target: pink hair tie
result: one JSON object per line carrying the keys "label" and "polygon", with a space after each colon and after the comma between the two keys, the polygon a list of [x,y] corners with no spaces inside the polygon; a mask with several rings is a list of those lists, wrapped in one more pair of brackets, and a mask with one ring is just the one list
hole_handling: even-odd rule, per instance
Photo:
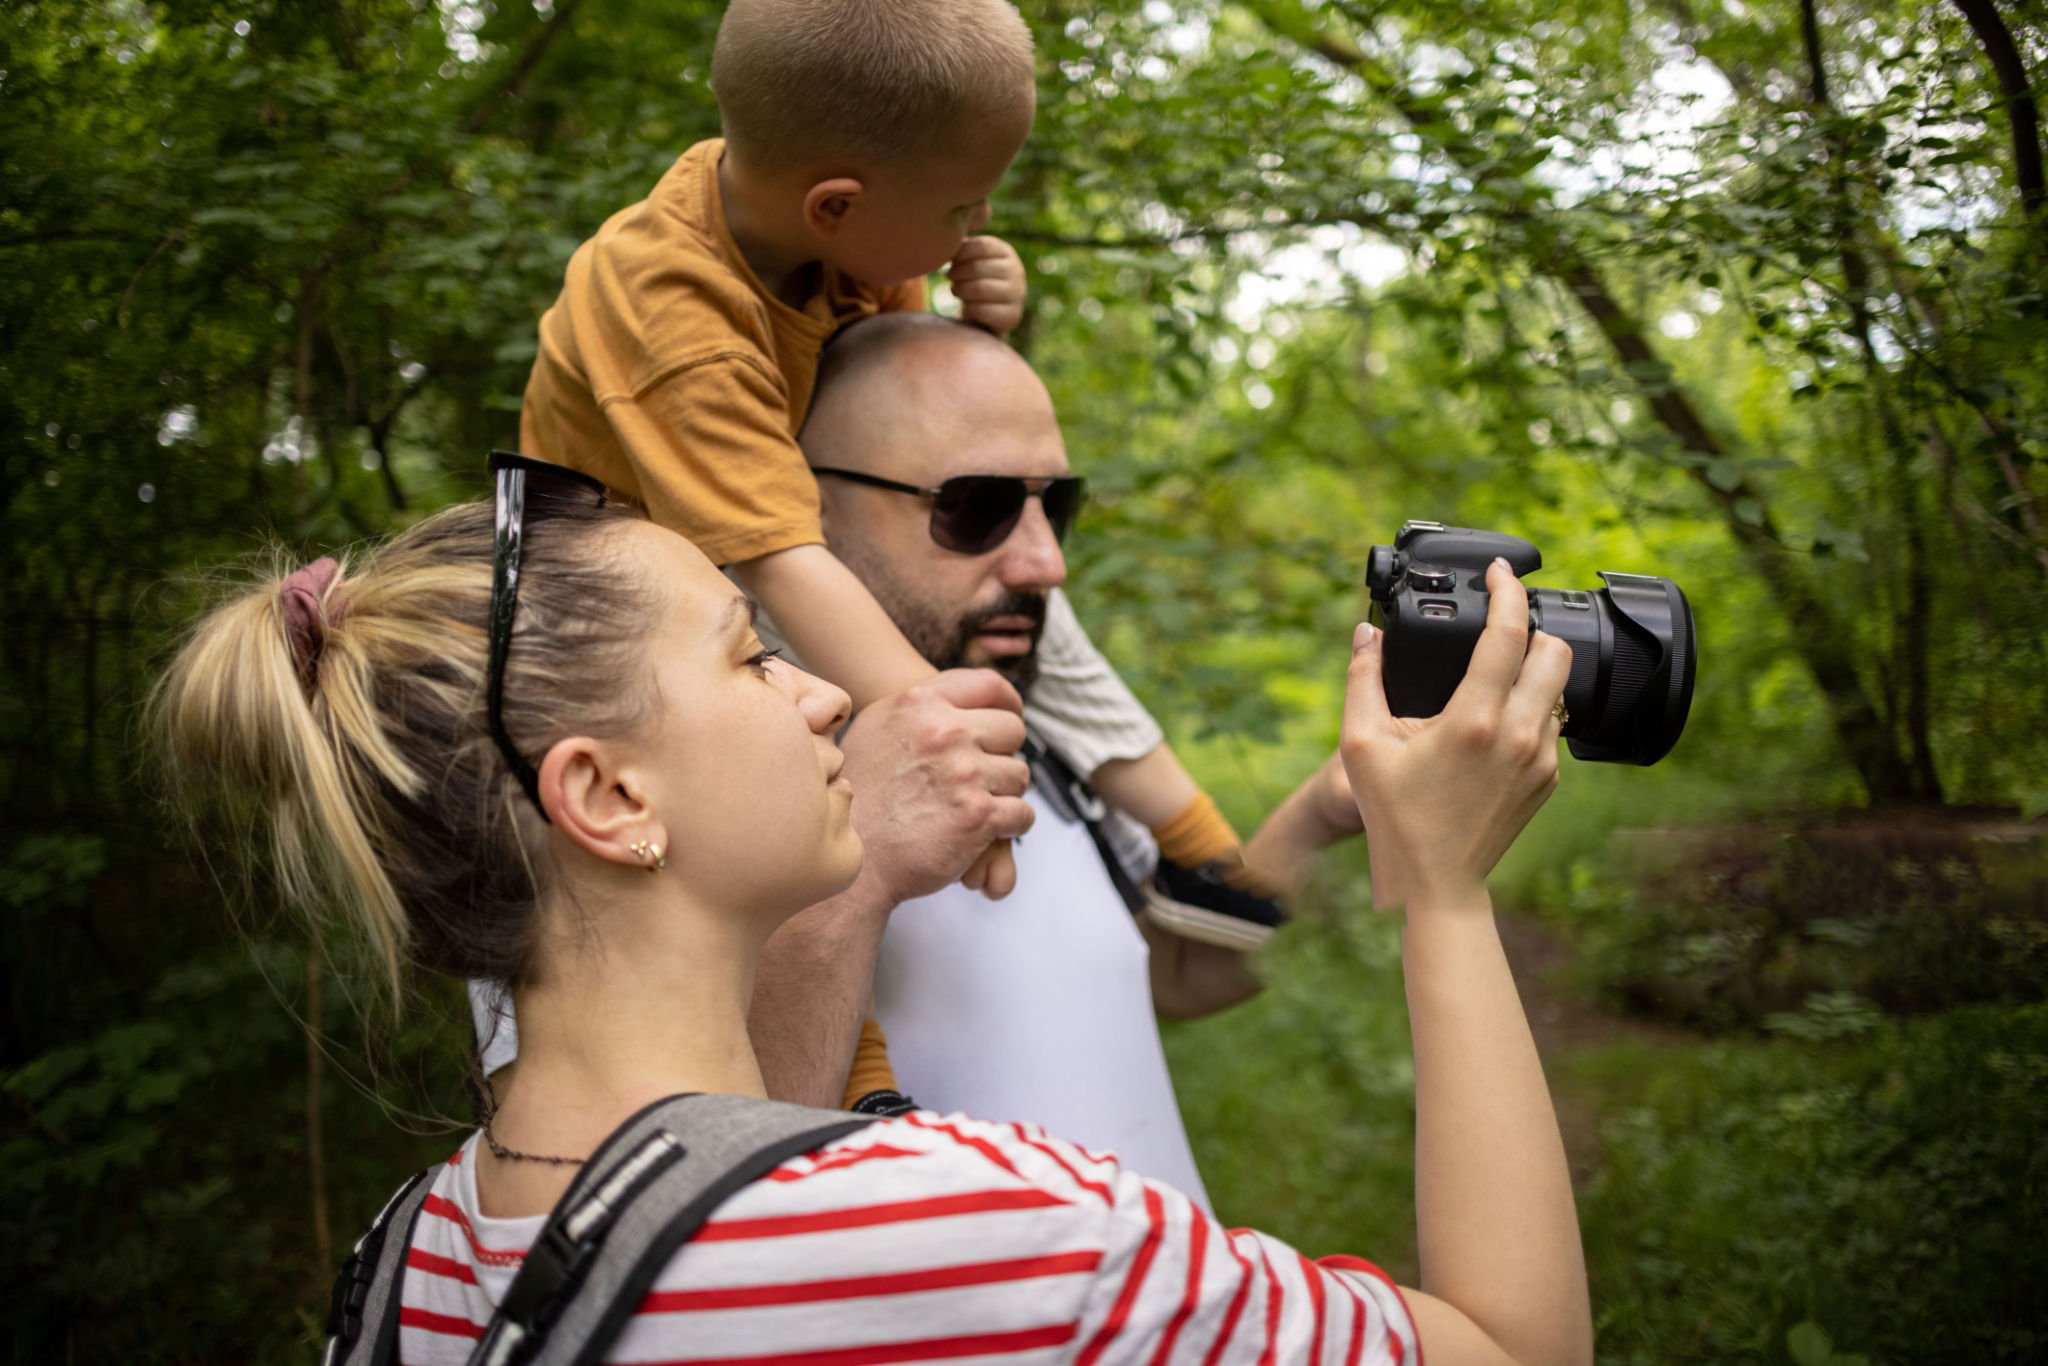
{"label": "pink hair tie", "polygon": [[315,677],[328,626],[340,623],[344,605],[338,600],[330,610],[323,606],[323,599],[341,567],[334,558],[323,557],[292,572],[281,588],[282,607],[290,646],[301,677],[309,682]]}

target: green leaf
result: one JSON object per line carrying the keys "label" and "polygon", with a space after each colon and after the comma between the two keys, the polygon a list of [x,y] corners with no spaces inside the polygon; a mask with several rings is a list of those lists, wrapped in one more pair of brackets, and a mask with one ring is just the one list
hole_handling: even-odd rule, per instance
{"label": "green leaf", "polygon": [[1827,1334],[1817,1324],[1807,1321],[1794,1326],[1787,1334],[1787,1347],[1797,1366],[1832,1366],[1835,1360],[1833,1345]]}
{"label": "green leaf", "polygon": [[1742,485],[1745,477],[1739,461],[1726,457],[1711,459],[1705,470],[1705,477],[1712,486],[1723,492],[1731,492]]}

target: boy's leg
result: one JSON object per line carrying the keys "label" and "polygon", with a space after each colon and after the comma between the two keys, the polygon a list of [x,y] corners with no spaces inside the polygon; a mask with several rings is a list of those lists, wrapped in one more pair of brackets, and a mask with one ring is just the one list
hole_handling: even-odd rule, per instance
{"label": "boy's leg", "polygon": [[1055,588],[1049,596],[1045,623],[1038,648],[1040,672],[1025,705],[1026,721],[1079,773],[1093,777],[1107,762],[1143,760],[1164,742],[1161,728],[1085,633],[1063,591]]}

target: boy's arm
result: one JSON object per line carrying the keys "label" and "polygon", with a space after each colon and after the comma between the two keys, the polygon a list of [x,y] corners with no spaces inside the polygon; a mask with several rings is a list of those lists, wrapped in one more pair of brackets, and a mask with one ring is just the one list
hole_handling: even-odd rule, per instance
{"label": "boy's arm", "polygon": [[1111,759],[1101,764],[1088,779],[1100,796],[1109,804],[1157,833],[1201,795],[1201,790],[1168,744],[1163,740],[1137,759]]}
{"label": "boy's arm", "polygon": [[826,546],[809,543],[734,565],[737,573],[807,669],[847,690],[857,711],[933,676],[936,671],[910,644],[864,584]]}
{"label": "boy's arm", "polygon": [[[745,586],[759,601],[808,669],[846,689],[858,710],[934,676],[937,671],[910,644],[862,582],[827,547],[811,543],[734,565]],[[1010,894],[1016,883],[1015,861],[1006,841],[994,845],[963,874],[962,884],[998,900]]]}

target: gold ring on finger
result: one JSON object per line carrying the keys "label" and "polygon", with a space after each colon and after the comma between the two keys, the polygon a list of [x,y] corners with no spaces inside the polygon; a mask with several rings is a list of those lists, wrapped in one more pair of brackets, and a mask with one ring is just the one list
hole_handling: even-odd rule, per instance
{"label": "gold ring on finger", "polygon": [[1570,714],[1561,696],[1553,705],[1550,713],[1560,726],[1569,722]]}

